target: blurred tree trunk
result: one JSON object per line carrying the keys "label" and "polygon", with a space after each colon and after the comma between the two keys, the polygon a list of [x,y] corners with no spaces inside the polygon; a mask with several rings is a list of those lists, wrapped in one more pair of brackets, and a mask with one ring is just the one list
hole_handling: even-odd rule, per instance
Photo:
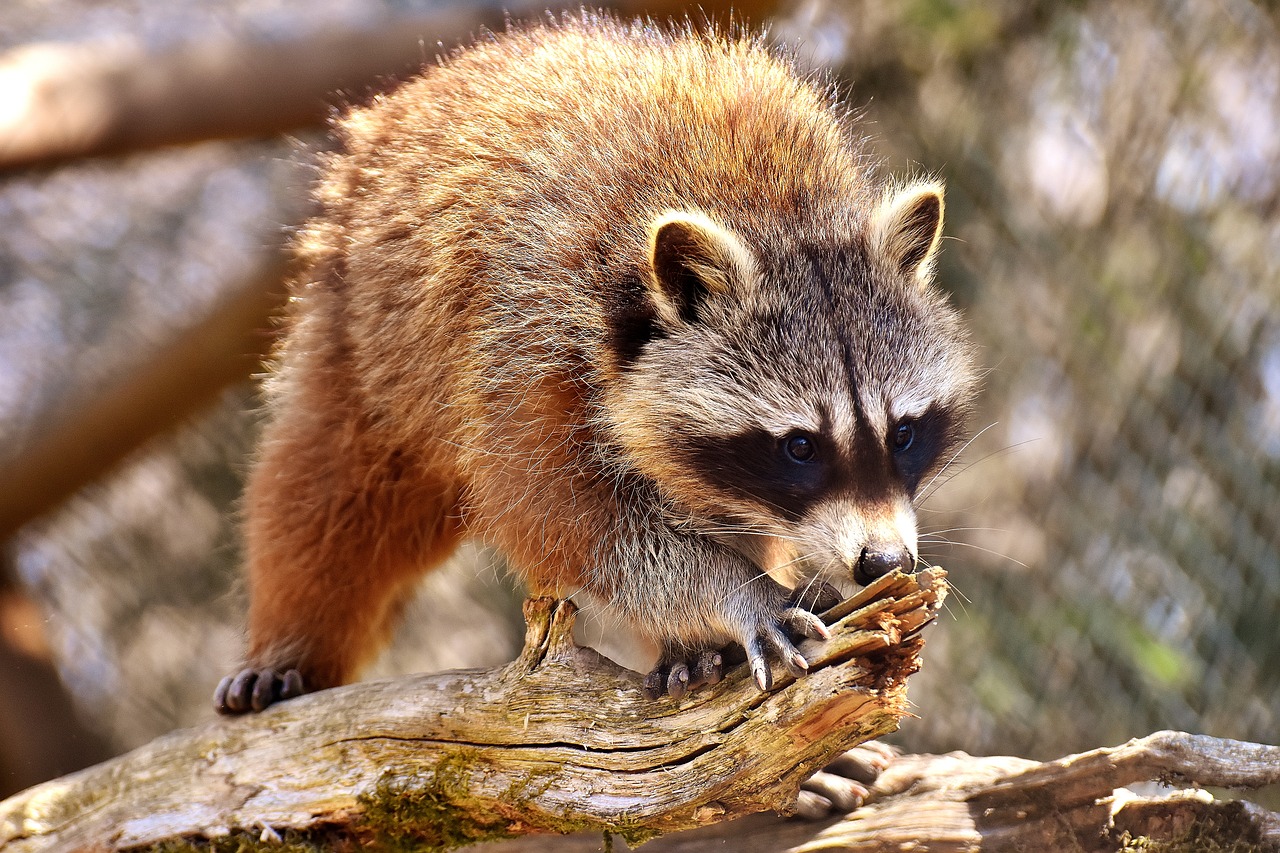
{"label": "blurred tree trunk", "polygon": [[111,754],[102,739],[84,727],[76,716],[70,699],[48,655],[38,609],[14,582],[0,550],[0,797],[5,797],[30,786],[105,759]]}

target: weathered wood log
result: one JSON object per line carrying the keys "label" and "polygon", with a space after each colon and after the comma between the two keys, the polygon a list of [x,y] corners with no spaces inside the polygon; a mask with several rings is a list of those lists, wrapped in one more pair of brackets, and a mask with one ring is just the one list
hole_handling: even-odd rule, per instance
{"label": "weathered wood log", "polygon": [[941,569],[887,576],[832,611],[832,639],[802,646],[812,669],[803,679],[782,676],[768,693],[758,691],[743,666],[731,671],[722,682],[679,701],[643,699],[636,676],[572,642],[573,605],[539,598],[528,603],[526,644],[520,658],[503,668],[454,672],[356,685],[299,698],[249,718],[228,719],[167,736],[119,758],[42,785],[0,803],[0,844],[8,851],[120,849],[182,838],[213,838],[240,831],[252,837],[288,831],[325,843],[415,838],[445,844],[542,832],[609,831],[634,840],[756,812],[793,807],[801,782],[841,751],[892,730],[907,712],[906,678],[918,668],[923,626],[932,621],[947,590]]}
{"label": "weathered wood log", "polygon": [[1067,850],[1094,853],[1120,850],[1124,836],[1187,846],[1158,848],[1170,850],[1280,850],[1280,817],[1243,801],[1218,801],[1206,792],[1177,790],[1153,796],[1138,796],[1125,787],[1146,782],[1241,789],[1280,784],[1280,748],[1165,730],[1112,748],[1099,749],[1044,763],[1009,757],[973,757],[965,754],[901,756],[872,785],[868,803],[793,852],[844,851],[917,850],[994,852]]}
{"label": "weathered wood log", "polygon": [[[1219,799],[1197,786],[1248,789],[1280,784],[1280,748],[1165,730],[1121,745],[1042,763],[1014,757],[975,757],[962,753],[899,756],[880,774],[863,806],[826,826],[762,814],[697,830],[664,836],[643,846],[644,853],[684,853],[731,849],[739,853],[874,853],[909,850],[919,853],[1011,853],[1069,851],[1076,853],[1158,850],[1168,853],[1205,853],[1209,851],[1280,851],[1280,816],[1245,800]],[[578,835],[564,840],[533,837],[474,848],[475,853],[588,853],[601,849],[598,835]],[[1146,781],[1188,786],[1139,795],[1125,787]]]}

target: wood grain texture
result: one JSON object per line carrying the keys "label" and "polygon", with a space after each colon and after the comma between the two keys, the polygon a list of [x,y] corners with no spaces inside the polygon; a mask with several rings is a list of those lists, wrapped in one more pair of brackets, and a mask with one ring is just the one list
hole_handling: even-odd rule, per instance
{"label": "wood grain texture", "polygon": [[[901,755],[894,759],[871,787],[866,803],[849,814],[816,824],[765,813],[653,840],[643,847],[644,853],[696,853],[713,850],[733,850],[737,853],[880,853],[909,850],[918,853],[1024,853],[1028,851],[1065,851],[1097,853],[1151,849],[1172,853],[1280,851],[1280,816],[1248,800],[1210,793],[1204,787],[1250,789],[1280,784],[1280,748],[1165,730],[1115,747],[1094,750],[1043,763],[1009,756],[977,757],[958,752],[944,755]],[[475,847],[473,853],[590,853],[601,849],[599,834],[581,834],[566,838],[531,837]],[[1162,781],[1172,787],[1161,789],[1127,787]],[[618,841],[617,853],[630,849]]]}
{"label": "wood grain texture", "polygon": [[127,755],[33,788],[0,804],[0,844],[7,851],[120,849],[173,839],[293,831],[326,843],[410,837],[440,842],[576,830],[616,831],[631,839],[695,827],[767,809],[790,809],[802,781],[841,751],[893,730],[907,710],[905,679],[919,667],[920,629],[931,621],[948,589],[941,569],[908,576],[895,572],[863,590],[836,612],[831,641],[803,645],[812,671],[799,680],[783,676],[769,693],[759,693],[742,666],[732,670],[721,684],[680,701],[643,699],[637,676],[571,641],[574,605],[542,598],[526,603],[527,640],[520,658],[503,668],[452,672],[353,685],[292,700],[259,715],[225,720],[165,736]]}
{"label": "wood grain texture", "polygon": [[[1125,833],[1165,845],[1154,849],[1173,851],[1238,850],[1280,850],[1280,817],[1244,801],[1214,798],[1202,786],[1247,789],[1280,784],[1280,748],[1166,730],[1114,747],[1103,748],[1042,763],[1014,757],[975,757],[962,753],[900,756],[875,782],[865,805],[803,844],[789,849],[796,853],[827,851],[873,851],[902,849],[993,853],[1064,850],[1097,853],[1122,849]],[[1136,793],[1127,786],[1160,782],[1174,787],[1164,791]]]}

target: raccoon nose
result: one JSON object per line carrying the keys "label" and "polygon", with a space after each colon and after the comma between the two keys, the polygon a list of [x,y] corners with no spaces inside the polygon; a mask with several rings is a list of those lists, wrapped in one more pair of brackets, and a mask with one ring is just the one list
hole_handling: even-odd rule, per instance
{"label": "raccoon nose", "polygon": [[854,580],[864,586],[896,569],[910,574],[914,567],[914,558],[903,545],[891,546],[872,544],[864,548],[861,552],[854,570]]}

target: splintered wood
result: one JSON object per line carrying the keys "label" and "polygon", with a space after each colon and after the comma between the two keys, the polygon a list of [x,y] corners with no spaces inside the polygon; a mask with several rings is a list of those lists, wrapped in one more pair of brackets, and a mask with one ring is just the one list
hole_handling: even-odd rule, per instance
{"label": "splintered wood", "polygon": [[772,690],[761,693],[743,666],[730,669],[723,681],[680,700],[643,698],[638,676],[572,641],[573,604],[544,598],[526,602],[527,642],[519,659],[502,668],[450,672],[353,685],[291,700],[258,715],[224,720],[165,736],[127,755],[24,792],[0,804],[0,846],[13,851],[127,848],[180,838],[212,838],[238,832],[268,839],[287,830],[322,843],[420,839],[443,846],[533,833],[608,830],[633,840],[764,810],[793,808],[800,783],[843,750],[896,729],[907,710],[906,680],[919,666],[923,627],[932,621],[947,591],[944,571],[933,569],[913,575],[890,574],[827,613],[832,638],[802,645],[811,672],[798,680],[781,673]]}

